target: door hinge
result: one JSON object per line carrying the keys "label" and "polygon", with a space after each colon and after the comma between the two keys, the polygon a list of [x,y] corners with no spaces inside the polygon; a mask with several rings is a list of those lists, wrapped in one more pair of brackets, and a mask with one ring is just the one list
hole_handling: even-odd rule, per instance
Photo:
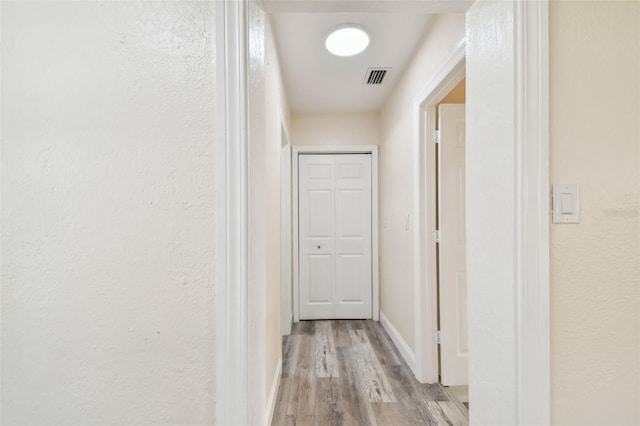
{"label": "door hinge", "polygon": [[442,335],[440,330],[439,330],[434,333],[434,339],[437,345],[441,345],[442,343]]}
{"label": "door hinge", "polygon": [[433,241],[436,243],[440,243],[441,238],[440,235],[440,230],[434,230],[433,233],[432,238],[433,236]]}
{"label": "door hinge", "polygon": [[440,130],[436,130],[435,132],[434,130],[434,143],[439,144],[441,141],[441,132]]}

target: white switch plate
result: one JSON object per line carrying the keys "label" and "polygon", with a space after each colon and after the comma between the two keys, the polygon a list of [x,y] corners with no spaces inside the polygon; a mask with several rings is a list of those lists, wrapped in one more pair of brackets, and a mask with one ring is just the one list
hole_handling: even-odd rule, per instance
{"label": "white switch plate", "polygon": [[579,188],[578,184],[553,184],[552,188],[553,204],[553,223],[558,223],[571,224],[580,223],[579,210]]}

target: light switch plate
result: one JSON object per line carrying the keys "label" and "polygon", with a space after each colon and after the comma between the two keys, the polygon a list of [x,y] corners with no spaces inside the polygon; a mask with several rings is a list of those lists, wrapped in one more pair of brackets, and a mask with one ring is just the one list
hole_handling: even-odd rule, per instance
{"label": "light switch plate", "polygon": [[579,188],[578,184],[553,184],[552,188],[553,204],[553,223],[571,224],[580,223],[579,210]]}

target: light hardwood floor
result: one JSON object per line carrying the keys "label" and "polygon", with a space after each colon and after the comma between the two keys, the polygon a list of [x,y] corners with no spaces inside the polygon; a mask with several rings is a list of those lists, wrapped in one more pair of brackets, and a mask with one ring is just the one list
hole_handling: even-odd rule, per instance
{"label": "light hardwood floor", "polygon": [[438,384],[432,385],[419,384],[380,324],[370,320],[334,320],[330,321],[301,321],[293,326],[292,334],[283,339],[283,371],[272,425],[381,425],[468,425],[468,411],[462,404],[451,398],[445,388]]}

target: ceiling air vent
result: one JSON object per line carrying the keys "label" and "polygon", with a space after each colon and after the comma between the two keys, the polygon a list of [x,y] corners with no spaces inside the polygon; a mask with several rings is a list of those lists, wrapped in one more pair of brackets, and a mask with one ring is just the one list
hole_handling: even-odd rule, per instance
{"label": "ceiling air vent", "polygon": [[381,85],[386,75],[390,68],[369,68],[367,71],[364,82],[364,85]]}

